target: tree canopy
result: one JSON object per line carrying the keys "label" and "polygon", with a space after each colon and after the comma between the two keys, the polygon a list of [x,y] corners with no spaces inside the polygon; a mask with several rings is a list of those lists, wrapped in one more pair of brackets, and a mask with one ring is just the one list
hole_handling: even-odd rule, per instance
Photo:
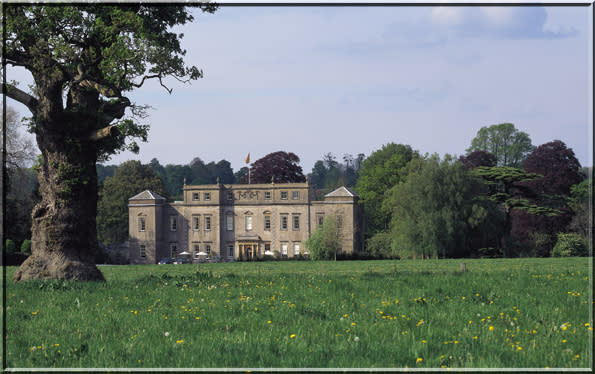
{"label": "tree canopy", "polygon": [[388,190],[397,184],[405,181],[410,170],[408,166],[411,160],[420,157],[417,151],[413,151],[409,145],[388,143],[378,150],[374,152],[362,162],[358,180],[355,188],[360,197],[360,202],[366,206],[364,211],[366,224],[365,232],[368,237],[372,236],[374,233],[388,229],[390,220],[390,212],[383,209],[382,203]]}
{"label": "tree canopy", "polygon": [[240,183],[270,183],[273,181],[276,183],[286,183],[305,182],[306,179],[303,173],[302,168],[299,164],[300,160],[298,156],[292,152],[278,151],[269,154],[255,161],[250,168],[250,175],[241,176]]}
{"label": "tree canopy", "polygon": [[486,127],[482,127],[472,141],[470,146],[467,150],[468,155],[475,151],[484,151],[493,154],[496,158],[497,166],[505,166],[521,168],[525,159],[533,149],[529,135],[527,133],[517,130],[512,123],[503,123]]}

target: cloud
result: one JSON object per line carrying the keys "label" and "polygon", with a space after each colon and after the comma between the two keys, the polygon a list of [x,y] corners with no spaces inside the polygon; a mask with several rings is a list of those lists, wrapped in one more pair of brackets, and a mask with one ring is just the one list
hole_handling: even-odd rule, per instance
{"label": "cloud", "polygon": [[576,29],[569,29],[557,31],[545,30],[544,26],[547,20],[547,13],[545,7],[521,7],[491,6],[489,7],[437,7],[432,10],[429,18],[432,24],[436,27],[436,31],[446,34],[452,37],[487,37],[497,39],[549,39],[570,37],[576,35]]}

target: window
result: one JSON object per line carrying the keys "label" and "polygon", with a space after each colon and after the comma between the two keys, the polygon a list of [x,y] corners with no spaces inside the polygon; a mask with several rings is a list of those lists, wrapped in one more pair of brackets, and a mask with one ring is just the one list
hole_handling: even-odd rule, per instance
{"label": "window", "polygon": [[194,231],[198,231],[199,230],[199,226],[200,218],[199,216],[193,216],[192,219],[192,228]]}
{"label": "window", "polygon": [[293,246],[294,256],[298,256],[300,252],[300,243],[294,243]]}
{"label": "window", "polygon": [[211,193],[209,192],[205,192],[204,195],[204,200],[206,201],[210,201],[211,199]]}
{"label": "window", "polygon": [[146,222],[145,217],[139,217],[139,222],[138,220],[139,228],[139,232],[144,232],[146,228]]}
{"label": "window", "polygon": [[324,219],[324,215],[322,214],[317,214],[316,220],[317,226],[322,226],[323,224]]}
{"label": "window", "polygon": [[294,215],[292,216],[293,220],[293,230],[296,231],[300,229],[300,219],[299,215]]}
{"label": "window", "polygon": [[228,257],[234,257],[234,246],[233,244],[229,244],[227,245],[228,253]]}
{"label": "window", "polygon": [[281,199],[283,200],[287,200],[288,198],[288,192],[286,191],[281,191]]}
{"label": "window", "polygon": [[170,216],[170,231],[177,231],[177,217],[175,216]]}
{"label": "window", "polygon": [[170,243],[170,257],[174,258],[175,256],[176,258],[177,250],[177,243]]}
{"label": "window", "polygon": [[197,201],[200,200],[199,195],[199,193],[197,192],[193,192],[192,195],[192,199],[193,201]]}
{"label": "window", "polygon": [[299,200],[299,191],[292,191],[292,199],[295,200]]}
{"label": "window", "polygon": [[193,244],[193,251],[195,254],[199,252],[200,252],[200,247],[198,243],[194,243],[196,244]]}
{"label": "window", "polygon": [[265,246],[265,252],[270,252],[271,250],[271,243],[269,242],[265,242],[264,248]]}
{"label": "window", "polygon": [[206,255],[210,255],[211,251],[211,246],[210,244],[206,244],[205,247],[205,252],[208,254]]}
{"label": "window", "polygon": [[337,218],[337,229],[342,229],[343,225],[343,217],[340,215],[338,215]]}
{"label": "window", "polygon": [[288,217],[285,213],[285,215],[281,215],[281,230],[287,230],[288,222]]}
{"label": "window", "polygon": [[227,196],[227,200],[232,201],[234,200],[233,192],[231,191],[227,191],[226,196]]}
{"label": "window", "polygon": [[269,191],[265,191],[264,194],[264,199],[266,200],[270,200],[271,198],[271,192]]}
{"label": "window", "polygon": [[227,214],[226,217],[226,227],[227,231],[233,231],[234,229],[234,218],[233,214]]}
{"label": "window", "polygon": [[145,258],[146,256],[146,246],[144,245],[140,245],[139,248],[139,253],[140,257]]}
{"label": "window", "polygon": [[252,216],[246,216],[245,219],[245,225],[246,231],[248,231],[252,230]]}
{"label": "window", "polygon": [[264,230],[266,231],[270,231],[271,229],[271,216],[267,215],[264,218]]}
{"label": "window", "polygon": [[211,217],[209,216],[205,216],[205,230],[207,231],[211,230]]}
{"label": "window", "polygon": [[283,243],[281,244],[281,248],[282,252],[281,250],[283,256],[287,256],[288,243],[287,245],[287,243]]}

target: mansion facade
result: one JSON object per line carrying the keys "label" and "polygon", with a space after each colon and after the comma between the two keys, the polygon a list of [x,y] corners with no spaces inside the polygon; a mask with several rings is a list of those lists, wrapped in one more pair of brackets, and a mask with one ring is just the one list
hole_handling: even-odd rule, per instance
{"label": "mansion facade", "polygon": [[357,194],[345,187],[341,187],[325,195],[322,201],[315,200],[313,187],[306,183],[235,184],[183,185],[183,200],[170,203],[163,197],[151,191],[144,191],[129,199],[129,236],[130,264],[154,264],[164,258],[176,257],[185,252],[195,259],[203,256],[225,260],[250,259],[268,254],[290,258],[309,253],[304,243],[326,217],[335,216],[339,232],[341,253],[352,253],[363,249],[362,213]]}

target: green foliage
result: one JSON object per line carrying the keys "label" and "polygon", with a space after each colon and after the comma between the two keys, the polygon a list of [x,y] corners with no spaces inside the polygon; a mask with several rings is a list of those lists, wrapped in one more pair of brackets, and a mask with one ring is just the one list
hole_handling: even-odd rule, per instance
{"label": "green foliage", "polygon": [[327,260],[336,259],[337,253],[341,246],[341,236],[339,228],[337,226],[337,221],[334,216],[324,217],[324,223],[316,229],[305,242],[305,245],[308,249],[310,253],[310,258],[313,260]]}
{"label": "green foliage", "polygon": [[551,253],[552,257],[587,256],[589,256],[589,249],[587,240],[583,237],[576,233],[558,233],[558,240]]}
{"label": "green foliage", "polygon": [[22,254],[29,255],[31,254],[31,247],[32,243],[31,240],[27,239],[22,242],[21,247],[20,249]]}
{"label": "green foliage", "polygon": [[150,190],[166,197],[168,197],[162,181],[153,171],[150,166],[141,164],[140,161],[127,161],[119,166],[116,170],[113,177],[106,178],[100,196],[98,203],[97,228],[99,240],[106,244],[123,243],[128,237],[128,199],[133,196],[145,190]]}
{"label": "green foliage", "polygon": [[366,241],[365,251],[371,256],[375,258],[390,258],[395,257],[392,253],[392,244],[391,246],[392,238],[391,233],[382,231],[377,233]]}
{"label": "green foliage", "polygon": [[6,239],[5,241],[4,248],[4,252],[7,254],[11,254],[16,252],[16,246],[15,242],[11,239]]}
{"label": "green foliage", "polygon": [[328,153],[323,156],[323,160],[316,161],[311,172],[308,176],[309,182],[316,190],[316,199],[322,199],[325,194],[330,192],[341,186],[354,187],[359,176],[359,170],[366,155],[359,153],[355,159],[350,153],[343,156],[343,163],[337,161],[335,156],[331,153]]}
{"label": "green foliage", "polygon": [[372,237],[376,232],[388,230],[390,221],[390,211],[383,208],[383,200],[385,199],[387,191],[397,184],[405,181],[411,169],[408,165],[412,159],[421,159],[417,151],[413,151],[409,145],[389,143],[373,153],[363,161],[355,189],[360,197],[360,201],[365,207],[364,212],[366,225],[365,230],[366,237]]}
{"label": "green foliage", "polygon": [[[196,66],[186,66],[183,59],[186,52],[181,46],[180,40],[183,35],[175,33],[171,28],[193,21],[193,16],[186,7],[177,5],[161,6],[134,4],[119,5],[83,4],[66,6],[13,4],[3,7],[6,11],[5,49],[9,64],[24,67],[34,75],[36,94],[47,96],[47,104],[67,96],[63,120],[67,123],[75,121],[78,125],[61,127],[81,140],[81,130],[91,131],[103,128],[110,123],[118,128],[118,133],[97,143],[97,159],[104,161],[112,154],[126,149],[138,153],[138,146],[133,139],[147,140],[148,126],[138,123],[144,116],[145,107],[134,105],[122,94],[142,86],[147,79],[158,79],[160,84],[170,92],[163,80],[168,77],[184,82],[201,78],[203,73]],[[36,118],[42,113],[33,108],[32,132],[41,133],[44,122]],[[198,8],[205,12],[213,13],[217,7],[212,4],[199,4]],[[87,95],[85,100],[74,100],[80,91],[94,92],[95,96]],[[44,95],[57,88],[66,91],[61,95]],[[131,118],[123,118],[125,108],[131,108]]]}
{"label": "green foliage", "polygon": [[503,123],[486,127],[482,127],[472,141],[471,146],[466,150],[468,155],[475,151],[484,151],[492,154],[496,157],[498,166],[508,166],[518,168],[522,167],[524,161],[534,148],[528,134],[517,130],[512,123]]}
{"label": "green foliage", "polygon": [[571,193],[568,199],[568,205],[573,213],[573,217],[569,225],[569,229],[578,233],[585,238],[591,237],[593,230],[593,225],[594,223],[590,216],[591,204],[590,198],[593,190],[592,179],[587,179],[571,187]]}
{"label": "green foliage", "polygon": [[487,217],[487,202],[475,196],[474,184],[472,179],[465,170],[463,165],[447,154],[442,161],[435,155],[426,160],[421,170],[410,174],[405,183],[398,184],[390,190],[387,198],[384,202],[385,208],[392,211],[391,233],[393,254],[402,258],[413,257],[457,257],[469,255],[471,249],[467,247],[469,233],[472,228],[480,225]]}

